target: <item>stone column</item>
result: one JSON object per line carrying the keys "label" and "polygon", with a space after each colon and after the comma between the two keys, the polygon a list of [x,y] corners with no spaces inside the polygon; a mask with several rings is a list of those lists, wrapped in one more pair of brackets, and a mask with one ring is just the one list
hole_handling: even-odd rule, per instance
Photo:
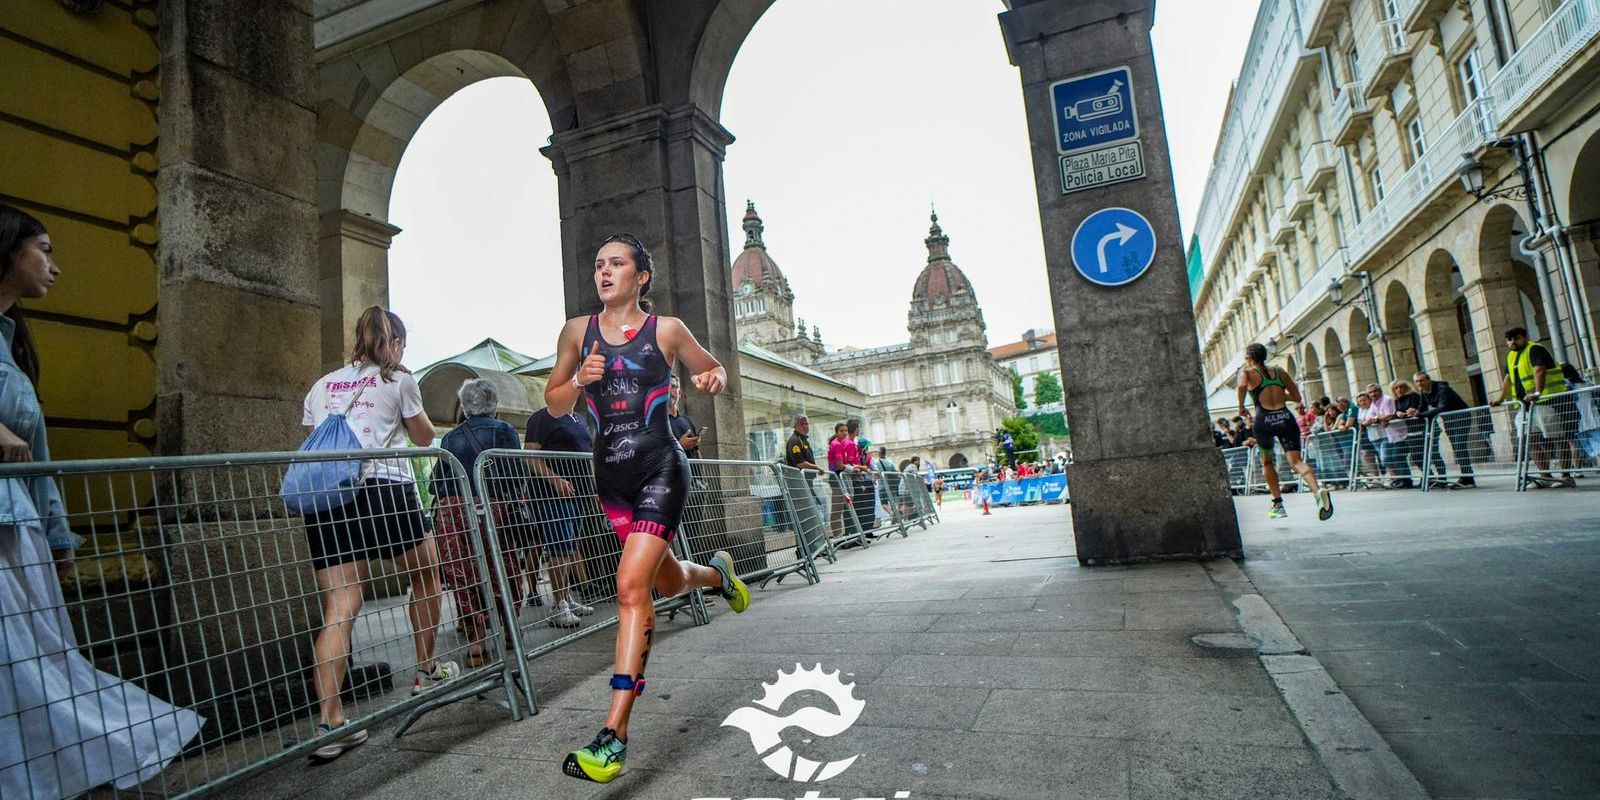
{"label": "stone column", "polygon": [[1456,309],[1452,306],[1447,308],[1425,309],[1413,315],[1413,324],[1417,326],[1418,334],[1423,344],[1429,374],[1435,379],[1449,382],[1464,398],[1471,395],[1466,390],[1469,384],[1466,355],[1458,328]]}
{"label": "stone column", "polygon": [[638,236],[651,253],[655,264],[654,285],[649,295],[657,313],[680,317],[699,340],[725,366],[729,379],[725,393],[713,399],[693,389],[683,368],[685,413],[708,428],[702,448],[709,458],[747,458],[732,303],[730,297],[731,264],[722,173],[725,148],[734,138],[711,117],[694,105],[669,109],[652,105],[588,127],[557,133],[542,152],[553,161],[560,189],[566,310],[569,316],[590,315],[601,309],[593,284],[593,259],[601,241],[610,234],[626,232]]}
{"label": "stone column", "polygon": [[[1348,350],[1343,354],[1345,371],[1350,384],[1353,399],[1355,394],[1364,391],[1369,384],[1382,382],[1377,374],[1376,361],[1372,350],[1368,347]],[[1389,389],[1385,385],[1384,393],[1389,395]]]}
{"label": "stone column", "polygon": [[304,391],[321,372],[316,246],[315,174],[311,156],[316,123],[311,18],[296,2],[270,2],[244,16],[220,0],[174,0],[161,4],[162,91],[159,186],[161,213],[158,375],[161,454],[183,454],[293,449],[301,440],[300,415]]}
{"label": "stone column", "polygon": [[[226,0],[163,0],[160,5],[161,76],[159,197],[161,212],[158,372],[159,452],[168,455],[288,450],[302,440],[301,409],[305,390],[321,373],[313,149],[316,122],[312,19],[308,3],[279,0],[257,3],[245,14]],[[148,559],[159,564],[148,605],[141,601],[136,625],[152,623],[175,687],[171,700],[198,708],[226,735],[268,724],[275,713],[304,704],[304,667],[311,659],[309,635],[318,616],[303,536],[259,486],[246,487],[203,469],[159,484],[159,503],[127,533],[143,535]]]}
{"label": "stone column", "polygon": [[[1164,558],[1239,555],[1242,549],[1224,465],[1207,433],[1205,393],[1150,37],[1153,0],[1014,0],[999,18],[1012,64],[1020,67],[1064,383],[1071,388],[1065,404],[1075,441],[1071,504],[1078,559],[1089,565]],[[1146,178],[1063,195],[1050,88],[1053,82],[1122,65],[1130,69]],[[1119,206],[1140,212],[1153,226],[1157,248],[1148,272],[1129,284],[1107,289],[1084,280],[1071,265],[1070,246],[1075,229],[1092,211]],[[1152,475],[1181,475],[1185,478],[1159,493],[1147,491]],[[1142,497],[1137,513],[1128,513],[1126,497]]]}
{"label": "stone column", "polygon": [[[1569,227],[1565,230],[1570,240],[1570,252],[1575,262],[1577,290],[1581,295],[1589,314],[1589,333],[1600,338],[1600,223],[1590,222]],[[1592,358],[1600,364],[1600,341],[1591,340],[1590,345]],[[1582,363],[1574,358],[1574,365]]]}
{"label": "stone column", "polygon": [[346,359],[353,348],[355,322],[366,308],[376,305],[389,307],[387,254],[393,239],[401,230],[387,222],[342,209],[321,215],[317,246],[320,269],[320,297],[323,313],[321,323],[321,363],[324,370],[331,370]]}
{"label": "stone column", "polygon": [[1386,328],[1387,352],[1393,359],[1391,366],[1394,379],[1410,382],[1418,367],[1416,348],[1411,326],[1415,323],[1407,316],[1390,328]]}
{"label": "stone column", "polygon": [[1486,394],[1491,401],[1498,398],[1506,375],[1504,333],[1509,328],[1525,325],[1520,296],[1515,280],[1505,278],[1497,280],[1479,280],[1462,286],[1462,294],[1467,300],[1475,328],[1474,337],[1479,354]]}

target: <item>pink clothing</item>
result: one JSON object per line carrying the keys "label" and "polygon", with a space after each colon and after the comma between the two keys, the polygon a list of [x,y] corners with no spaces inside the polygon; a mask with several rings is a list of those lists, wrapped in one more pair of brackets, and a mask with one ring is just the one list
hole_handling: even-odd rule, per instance
{"label": "pink clothing", "polygon": [[[1380,399],[1372,403],[1366,411],[1361,414],[1363,419],[1394,416],[1396,412],[1395,402],[1393,398],[1384,394]],[[1404,440],[1407,435],[1404,425],[1382,424],[1383,434],[1389,442],[1394,443]],[[1368,428],[1369,440],[1377,441],[1378,437],[1373,428]]]}
{"label": "pink clothing", "polygon": [[856,443],[849,439],[836,439],[829,442],[828,451],[829,470],[837,471],[851,465],[860,465],[860,452]]}

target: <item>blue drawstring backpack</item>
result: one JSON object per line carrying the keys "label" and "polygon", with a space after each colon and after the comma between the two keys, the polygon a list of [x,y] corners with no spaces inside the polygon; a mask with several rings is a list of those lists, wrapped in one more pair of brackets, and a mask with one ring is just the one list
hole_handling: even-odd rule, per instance
{"label": "blue drawstring backpack", "polygon": [[[280,496],[291,513],[302,516],[325,513],[352,503],[362,482],[362,460],[335,460],[291,463],[283,478]],[[326,452],[361,450],[363,446],[347,423],[347,416],[364,390],[365,385],[354,394],[342,413],[331,414],[312,431],[300,448],[298,452]]]}

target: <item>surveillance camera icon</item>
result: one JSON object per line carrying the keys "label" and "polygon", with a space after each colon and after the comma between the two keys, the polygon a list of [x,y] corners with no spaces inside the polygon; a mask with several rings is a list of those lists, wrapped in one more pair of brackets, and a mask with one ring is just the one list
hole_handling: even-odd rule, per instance
{"label": "surveillance camera icon", "polygon": [[1080,100],[1063,110],[1064,117],[1069,120],[1075,120],[1081,123],[1122,113],[1125,105],[1121,91],[1125,84],[1120,80],[1115,80],[1106,93]]}

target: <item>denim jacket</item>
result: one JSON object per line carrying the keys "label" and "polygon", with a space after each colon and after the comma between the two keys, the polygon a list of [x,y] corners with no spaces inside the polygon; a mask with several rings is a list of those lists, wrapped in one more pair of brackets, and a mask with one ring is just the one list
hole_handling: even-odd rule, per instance
{"label": "denim jacket", "polygon": [[[29,444],[35,462],[50,461],[45,424],[35,387],[13,359],[10,347],[16,324],[8,317],[0,314],[0,336],[4,340],[0,350],[0,422]],[[44,508],[46,518],[42,522],[50,550],[75,550],[84,541],[70,530],[56,483],[46,475],[0,481],[0,525],[13,526],[38,519],[39,510]],[[21,491],[26,497],[16,496]]]}

